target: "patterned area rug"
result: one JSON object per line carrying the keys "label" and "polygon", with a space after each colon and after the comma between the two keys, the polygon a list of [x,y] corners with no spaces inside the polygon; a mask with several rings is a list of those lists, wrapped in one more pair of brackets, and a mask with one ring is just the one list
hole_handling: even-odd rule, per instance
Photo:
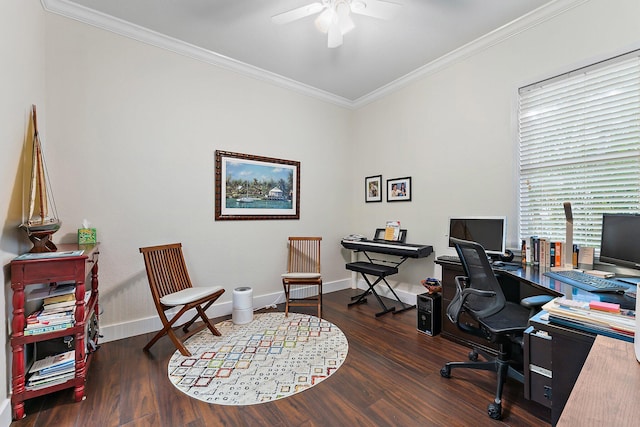
{"label": "patterned area rug", "polygon": [[342,331],[330,322],[314,316],[292,313],[286,318],[283,313],[264,313],[255,315],[252,322],[242,325],[234,325],[231,319],[215,325],[222,334],[219,338],[211,334],[207,328],[186,341],[186,347],[192,352],[192,357],[184,357],[177,350],[169,361],[168,370],[169,379],[178,389],[192,397],[209,403],[225,405],[251,405],[283,398],[305,390],[321,382],[335,372],[345,360],[348,352],[348,342]]}

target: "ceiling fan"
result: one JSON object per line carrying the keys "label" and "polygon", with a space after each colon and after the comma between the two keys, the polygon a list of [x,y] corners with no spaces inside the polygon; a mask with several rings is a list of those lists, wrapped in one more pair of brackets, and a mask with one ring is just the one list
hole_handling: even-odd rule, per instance
{"label": "ceiling fan", "polygon": [[353,29],[356,26],[351,18],[351,13],[358,14],[380,19],[391,19],[402,4],[381,0],[323,0],[281,13],[273,16],[271,21],[277,24],[286,24],[315,14],[320,13],[315,22],[317,29],[324,33],[328,33],[328,48],[334,48],[343,44],[343,35]]}

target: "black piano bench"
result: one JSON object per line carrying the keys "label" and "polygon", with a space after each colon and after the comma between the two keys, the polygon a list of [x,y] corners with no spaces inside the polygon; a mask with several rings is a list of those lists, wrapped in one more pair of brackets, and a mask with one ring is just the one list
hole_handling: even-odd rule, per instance
{"label": "black piano bench", "polygon": [[[398,297],[393,289],[388,283],[385,278],[391,275],[397,274],[398,270],[397,266],[390,266],[378,264],[370,262],[361,261],[346,264],[346,269],[360,273],[368,285],[368,289],[364,292],[351,298],[352,301],[347,306],[366,303],[366,295],[373,294],[376,298],[383,311],[376,313],[376,317],[392,312],[395,314],[415,307],[415,305],[410,306],[403,303]],[[402,309],[397,311],[395,307],[387,307],[381,298],[375,290],[375,286],[383,280],[396,299],[402,305]],[[376,280],[372,283],[366,275],[375,276]]]}

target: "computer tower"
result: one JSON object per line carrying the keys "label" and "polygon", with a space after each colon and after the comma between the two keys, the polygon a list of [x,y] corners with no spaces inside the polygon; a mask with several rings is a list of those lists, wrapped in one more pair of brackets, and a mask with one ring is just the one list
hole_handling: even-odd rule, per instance
{"label": "computer tower", "polygon": [[440,333],[441,329],[441,318],[442,302],[441,295],[437,293],[432,294],[425,293],[417,295],[417,330],[430,336],[434,336]]}

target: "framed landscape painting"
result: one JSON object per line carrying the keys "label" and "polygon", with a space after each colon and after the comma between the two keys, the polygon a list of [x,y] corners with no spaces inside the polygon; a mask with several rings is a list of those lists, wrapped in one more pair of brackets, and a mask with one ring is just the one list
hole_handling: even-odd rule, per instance
{"label": "framed landscape painting", "polygon": [[300,162],[217,150],[215,154],[215,220],[250,220],[283,219],[299,219],[300,181]]}

